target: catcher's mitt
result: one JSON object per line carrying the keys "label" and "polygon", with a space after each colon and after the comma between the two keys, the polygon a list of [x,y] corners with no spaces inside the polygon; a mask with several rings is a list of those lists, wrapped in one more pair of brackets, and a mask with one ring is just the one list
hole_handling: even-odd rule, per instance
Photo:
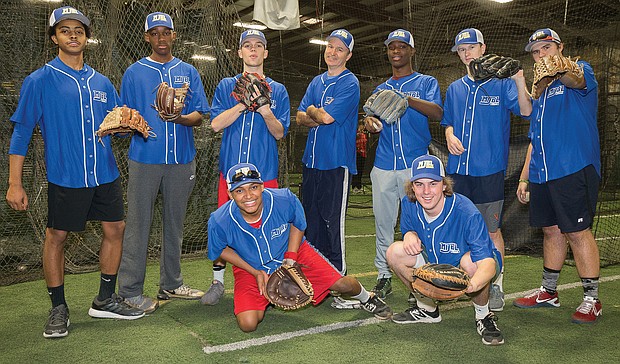
{"label": "catcher's mitt", "polygon": [[534,64],[534,80],[531,94],[534,99],[538,99],[549,85],[554,81],[560,78],[568,72],[574,74],[578,77],[583,77],[583,69],[576,63],[578,59],[573,60],[569,57],[565,57],[557,55],[556,55],[542,57],[539,61]]}
{"label": "catcher's mitt", "polygon": [[185,99],[189,90],[189,83],[184,83],[182,87],[176,88],[169,86],[167,82],[163,82],[158,85],[154,108],[158,111],[159,116],[165,121],[171,121],[176,119],[180,116],[185,104]]}
{"label": "catcher's mitt", "polygon": [[416,291],[425,296],[438,300],[449,300],[457,298],[464,294],[468,286],[470,278],[467,273],[460,269],[449,264],[429,264],[422,265],[422,267],[413,269],[413,277],[412,288]]}
{"label": "catcher's mitt", "polygon": [[101,138],[110,134],[134,132],[139,132],[144,138],[148,138],[150,136],[155,136],[154,132],[151,131],[152,129],[138,111],[125,106],[119,107],[115,107],[107,114],[96,133],[99,137],[99,141],[102,142]]}
{"label": "catcher's mitt", "polygon": [[484,80],[492,77],[501,78],[507,78],[513,76],[521,69],[522,69],[520,61],[509,57],[500,56],[495,54],[488,54],[476,59],[472,60],[468,66],[471,74],[475,81]]}
{"label": "catcher's mitt", "polygon": [[382,89],[370,96],[363,107],[363,108],[367,115],[372,116],[376,116],[385,121],[386,123],[391,124],[395,123],[405,112],[409,106],[408,101],[408,97],[403,93],[393,90],[388,90]]}
{"label": "catcher's mitt", "polygon": [[[254,112],[264,105],[271,105],[271,87],[261,75],[254,73],[244,72],[239,78],[231,94],[238,102],[243,104],[247,109],[249,111]],[[253,95],[258,92],[258,97]]]}
{"label": "catcher's mitt", "polygon": [[294,310],[303,307],[312,302],[314,293],[312,286],[302,271],[299,264],[296,262],[292,265],[282,265],[272,273],[267,282],[266,287],[267,298],[274,305],[284,310]]}

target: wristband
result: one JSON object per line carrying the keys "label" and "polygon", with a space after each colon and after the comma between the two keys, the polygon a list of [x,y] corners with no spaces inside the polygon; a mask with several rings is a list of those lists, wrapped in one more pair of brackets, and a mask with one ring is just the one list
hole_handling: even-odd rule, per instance
{"label": "wristband", "polygon": [[297,256],[298,256],[297,252],[293,252],[287,251],[284,255],[284,259],[291,259],[297,261]]}
{"label": "wristband", "polygon": [[519,183],[523,182],[524,183],[529,184],[529,180],[525,179],[519,179]]}

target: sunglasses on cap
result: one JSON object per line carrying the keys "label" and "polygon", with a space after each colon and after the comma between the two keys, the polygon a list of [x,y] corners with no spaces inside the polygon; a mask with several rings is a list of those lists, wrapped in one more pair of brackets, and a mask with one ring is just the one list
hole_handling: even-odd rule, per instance
{"label": "sunglasses on cap", "polygon": [[242,169],[238,171],[231,177],[230,183],[233,183],[240,182],[247,178],[252,179],[259,179],[261,174],[257,171],[253,170],[245,170],[245,171]]}

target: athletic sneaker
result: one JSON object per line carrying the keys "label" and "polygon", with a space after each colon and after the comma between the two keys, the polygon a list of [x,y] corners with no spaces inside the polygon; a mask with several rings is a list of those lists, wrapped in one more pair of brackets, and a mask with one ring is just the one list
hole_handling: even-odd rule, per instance
{"label": "athletic sneaker", "polygon": [[159,301],[153,299],[147,296],[141,294],[133,297],[125,298],[126,303],[130,306],[142,310],[145,314],[149,314],[155,311],[159,306]]}
{"label": "athletic sneaker", "polygon": [[386,320],[392,317],[392,311],[390,307],[380,298],[374,294],[370,293],[370,298],[366,302],[361,304],[361,307],[366,311],[374,315],[377,319]]}
{"label": "athletic sneaker", "polygon": [[539,289],[521,298],[516,299],[513,303],[514,306],[521,308],[527,308],[550,307],[560,307],[559,297],[557,292],[550,294],[541,286]]}
{"label": "athletic sneaker", "polygon": [[96,296],[94,299],[88,313],[92,318],[108,318],[130,320],[138,319],[144,316],[145,312],[142,310],[131,306],[121,297],[114,292],[111,297],[100,302]]}
{"label": "athletic sneaker", "polygon": [[392,317],[392,322],[400,324],[423,323],[437,323],[441,322],[441,317],[438,306],[433,312],[417,307],[417,305],[407,309],[401,313],[394,314]]}
{"label": "athletic sneaker", "polygon": [[497,318],[493,312],[490,312],[486,317],[480,320],[476,320],[477,332],[482,336],[482,340],[483,344],[495,346],[504,344],[504,340],[503,336],[496,323]]}
{"label": "athletic sneaker", "polygon": [[489,297],[489,309],[496,312],[503,311],[505,304],[504,298],[504,294],[502,291],[500,286],[496,284],[491,284],[490,288]]}
{"label": "athletic sneaker", "polygon": [[207,305],[216,305],[224,294],[225,291],[223,283],[217,280],[213,280],[212,284],[206,293],[205,293],[200,300],[202,304]]}
{"label": "athletic sneaker", "polygon": [[595,323],[602,314],[602,305],[600,300],[590,297],[586,296],[583,301],[572,316],[572,322],[579,324],[586,324]]}
{"label": "athletic sneaker", "polygon": [[193,289],[186,284],[182,284],[181,286],[177,288],[172,290],[168,290],[160,289],[157,298],[163,300],[168,300],[172,298],[176,298],[194,300],[200,299],[205,294],[202,290]]}
{"label": "athletic sneaker", "polygon": [[333,302],[331,303],[331,307],[338,309],[358,309],[362,308],[362,303],[358,300],[350,299],[352,300],[345,299],[339,296],[334,296],[333,298]]}
{"label": "athletic sneaker", "polygon": [[376,284],[374,288],[372,290],[375,294],[377,296],[382,299],[383,299],[388,295],[392,293],[392,290],[391,277],[384,277],[379,279],[378,279]]}
{"label": "athletic sneaker", "polygon": [[49,311],[49,315],[44,331],[43,336],[46,338],[57,338],[64,337],[68,335],[68,328],[70,324],[69,319],[69,309],[65,304],[61,304],[61,305],[54,307]]}

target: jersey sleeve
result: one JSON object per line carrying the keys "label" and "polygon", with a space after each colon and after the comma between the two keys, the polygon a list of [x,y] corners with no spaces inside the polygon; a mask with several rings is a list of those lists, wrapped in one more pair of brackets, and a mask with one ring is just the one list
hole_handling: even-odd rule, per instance
{"label": "jersey sleeve", "polygon": [[224,228],[216,220],[215,212],[210,215],[208,222],[208,258],[211,260],[216,260],[221,254],[228,244],[226,238],[226,234]]}
{"label": "jersey sleeve", "polygon": [[472,213],[468,219],[467,223],[463,224],[463,228],[466,229],[464,234],[467,243],[470,249],[472,262],[476,262],[486,258],[493,258],[493,253],[492,249],[493,245],[483,217],[480,213]]}
{"label": "jersey sleeve", "polygon": [[401,225],[401,231],[403,238],[406,233],[410,231],[414,231],[414,226],[413,222],[416,217],[415,210],[415,203],[411,202],[406,195],[401,202],[401,211],[402,209],[400,221]]}
{"label": "jersey sleeve", "polygon": [[445,106],[442,119],[440,125],[444,127],[454,126],[453,114],[454,110],[453,111],[454,99],[455,95],[454,94],[454,88],[451,84],[447,89],[444,106]]}
{"label": "jersey sleeve", "polygon": [[229,104],[230,92],[228,87],[229,79],[222,79],[216,87],[212,102],[211,109],[211,120],[215,119],[219,115],[230,108]]}
{"label": "jersey sleeve", "polygon": [[584,75],[586,82],[586,88],[582,89],[577,89],[576,91],[585,96],[588,93],[598,88],[598,84],[595,77],[594,72],[591,66],[588,62],[582,61],[578,61],[578,65],[582,67]]}
{"label": "jersey sleeve", "polygon": [[275,89],[273,100],[274,99],[276,103],[276,107],[274,111],[274,115],[282,125],[284,129],[284,135],[285,137],[290,126],[290,117],[291,119],[290,110],[290,102],[288,93],[286,89],[282,84],[277,84],[280,86]]}
{"label": "jersey sleeve", "polygon": [[189,99],[189,103],[186,107],[189,114],[190,113],[196,111],[200,112],[202,114],[210,113],[210,109],[202,81],[198,72],[195,68],[192,67],[191,76],[191,84],[190,91],[186,100]]}
{"label": "jersey sleeve", "polygon": [[305,231],[307,227],[307,224],[303,207],[300,201],[291,191],[287,189],[287,196],[290,202],[291,210],[292,215],[290,223],[292,223],[298,230]]}
{"label": "jersey sleeve", "polygon": [[518,92],[516,84],[514,80],[510,79],[505,79],[504,85],[503,90],[504,88],[504,97],[506,101],[505,107],[511,111],[514,115],[521,116],[520,107],[518,101]]}
{"label": "jersey sleeve", "polygon": [[429,76],[426,87],[426,92],[424,98],[427,101],[432,102],[438,105],[438,106],[443,107],[442,103],[441,94],[438,82],[436,78]]}
{"label": "jersey sleeve", "polygon": [[134,82],[132,68],[130,68],[124,73],[121,84],[120,97],[122,104],[135,109],[137,105],[134,104],[134,101],[137,100],[136,93],[136,87],[134,86]]}
{"label": "jersey sleeve", "polygon": [[317,78],[315,77],[310,84],[309,84],[303,97],[298,108],[298,111],[306,112],[307,108],[310,106],[314,105],[313,95],[312,91],[316,82]]}
{"label": "jersey sleeve", "polygon": [[336,84],[336,88],[334,92],[333,101],[328,104],[323,106],[324,111],[334,119],[336,124],[342,124],[347,122],[347,118],[353,110],[357,111],[360,99],[360,88],[357,79],[352,75],[344,77]]}
{"label": "jersey sleeve", "polygon": [[43,114],[42,95],[42,87],[33,76],[28,76],[24,81],[21,88],[17,109],[10,119],[15,125],[10,143],[9,154],[13,154],[26,156],[31,137],[36,124],[41,120]]}

